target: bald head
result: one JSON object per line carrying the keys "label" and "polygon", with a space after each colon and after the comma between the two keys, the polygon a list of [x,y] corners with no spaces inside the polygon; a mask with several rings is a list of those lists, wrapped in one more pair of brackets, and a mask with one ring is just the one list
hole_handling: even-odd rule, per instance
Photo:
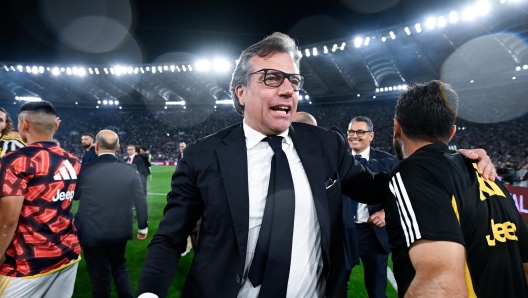
{"label": "bald head", "polygon": [[315,118],[310,114],[306,112],[297,112],[297,113],[293,115],[293,119],[292,122],[298,122],[307,124],[315,126],[317,126],[317,122]]}
{"label": "bald head", "polygon": [[52,141],[55,132],[59,125],[57,119],[55,110],[51,103],[44,101],[39,102],[31,102],[27,103],[22,106],[18,117],[18,129],[23,140],[30,143],[41,141]]}
{"label": "bald head", "polygon": [[110,130],[101,130],[96,136],[96,140],[95,146],[96,152],[99,156],[102,153],[115,153],[119,148],[119,139],[118,135],[114,132]]}

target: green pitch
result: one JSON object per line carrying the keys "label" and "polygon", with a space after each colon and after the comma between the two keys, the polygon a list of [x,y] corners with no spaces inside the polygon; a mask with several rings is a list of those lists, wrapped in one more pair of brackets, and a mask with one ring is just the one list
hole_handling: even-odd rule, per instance
{"label": "green pitch", "polygon": [[[148,197],[149,219],[149,234],[147,239],[143,241],[133,240],[128,242],[126,256],[132,284],[134,294],[135,293],[141,270],[142,265],[145,259],[147,247],[156,231],[163,214],[163,209],[166,203],[166,195],[170,189],[170,182],[171,176],[174,171],[174,167],[170,166],[155,166],[151,168],[152,172],[152,180],[148,180]],[[177,273],[175,277],[169,293],[169,297],[179,297],[186,276],[192,260],[193,255],[192,251],[180,260]],[[86,264],[83,259],[79,264],[73,298],[91,297],[91,285],[86,268]],[[368,297],[363,284],[363,270],[362,266],[356,266],[351,277],[348,294],[348,297]],[[397,297],[396,292],[392,286],[388,282],[387,291],[387,297]],[[74,214],[78,207],[78,202],[74,202],[72,210]],[[112,292],[112,297],[117,297],[114,286]],[[137,223],[133,223],[136,230],[137,228]]]}

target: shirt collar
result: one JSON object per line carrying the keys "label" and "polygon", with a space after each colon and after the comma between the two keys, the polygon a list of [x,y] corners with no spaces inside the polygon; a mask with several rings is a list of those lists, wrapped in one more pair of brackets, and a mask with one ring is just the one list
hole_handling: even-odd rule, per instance
{"label": "shirt collar", "polygon": [[[246,140],[246,146],[247,150],[248,150],[254,147],[258,144],[265,138],[267,137],[267,136],[255,130],[245,123],[245,118],[243,122],[243,127],[244,133]],[[286,144],[290,145],[292,143],[291,139],[288,134],[289,134],[289,127],[287,130],[279,134],[280,137],[281,135],[284,139]]]}
{"label": "shirt collar", "polygon": [[97,156],[106,155],[111,155],[115,156],[115,154],[114,153],[104,152],[106,153],[101,153]]}
{"label": "shirt collar", "polygon": [[368,147],[363,151],[359,153],[355,153],[354,151],[354,155],[360,154],[362,158],[367,159],[368,161],[370,154],[370,146]]}

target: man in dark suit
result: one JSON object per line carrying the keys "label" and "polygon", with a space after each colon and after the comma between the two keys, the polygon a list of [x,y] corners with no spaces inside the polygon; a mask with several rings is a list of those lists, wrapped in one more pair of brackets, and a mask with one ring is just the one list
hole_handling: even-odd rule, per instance
{"label": "man in dark suit", "polygon": [[[391,250],[385,225],[385,219],[384,204],[380,204],[368,205],[352,201],[352,208],[357,215],[355,220],[359,254],[364,266],[364,277],[365,285],[369,297],[374,298],[386,297],[387,273],[388,256]],[[373,124],[370,118],[363,116],[356,116],[350,121],[347,132],[347,137],[349,145],[356,160],[374,172],[389,172],[397,162],[396,157],[386,152],[375,149],[369,146],[374,137],[374,133]]]}
{"label": "man in dark suit", "polygon": [[83,147],[84,147],[86,151],[81,160],[81,164],[85,164],[97,158],[97,155],[95,151],[94,142],[94,137],[92,133],[83,133],[81,137],[81,143]]}
{"label": "man in dark suit", "polygon": [[[376,203],[388,190],[387,174],[375,175],[352,158],[343,135],[324,128],[298,123],[291,123],[297,108],[298,94],[305,79],[298,74],[300,59],[295,42],[285,34],[275,33],[243,51],[233,75],[230,87],[235,108],[244,118],[243,123],[231,126],[188,146],[172,178],[171,189],[159,228],[149,247],[138,287],[139,297],[166,297],[180,258],[185,249],[187,238],[201,216],[200,235],[192,264],[180,297],[346,297],[343,242],[342,193],[366,203]],[[278,217],[282,213],[291,215]],[[295,210],[291,210],[292,200]],[[286,201],[277,200],[278,196]]]}
{"label": "man in dark suit", "polygon": [[132,205],[135,204],[138,224],[137,240],[143,240],[148,236],[147,220],[148,216],[146,200],[142,189],[139,175],[135,167],[117,159],[115,153],[119,148],[119,139],[117,134],[109,130],[103,130],[97,134],[95,147],[98,157],[93,161],[82,166],[75,191],[74,200],[80,200],[79,208],[74,221],[78,231],[78,238],[83,249],[88,271],[92,284],[92,297],[110,297],[110,276],[113,276],[115,284],[119,297],[132,297],[132,292],[129,274],[126,266],[125,251],[127,241],[132,239],[133,233],[133,220]]}
{"label": "man in dark suit", "polygon": [[140,175],[141,181],[144,191],[145,197],[147,194],[147,178],[151,173],[149,169],[150,163],[148,160],[148,155],[140,154],[140,148],[134,145],[127,145],[127,152],[129,156],[127,159],[127,163],[136,165],[138,171]]}

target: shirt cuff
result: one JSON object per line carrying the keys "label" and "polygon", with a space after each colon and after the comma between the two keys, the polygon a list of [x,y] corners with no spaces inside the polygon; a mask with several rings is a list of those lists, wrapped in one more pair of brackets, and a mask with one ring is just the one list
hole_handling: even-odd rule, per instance
{"label": "shirt cuff", "polygon": [[137,297],[140,298],[159,298],[159,296],[155,294],[147,292],[148,293],[144,293]]}
{"label": "shirt cuff", "polygon": [[138,229],[138,233],[143,234],[148,234],[148,227],[144,229]]}

